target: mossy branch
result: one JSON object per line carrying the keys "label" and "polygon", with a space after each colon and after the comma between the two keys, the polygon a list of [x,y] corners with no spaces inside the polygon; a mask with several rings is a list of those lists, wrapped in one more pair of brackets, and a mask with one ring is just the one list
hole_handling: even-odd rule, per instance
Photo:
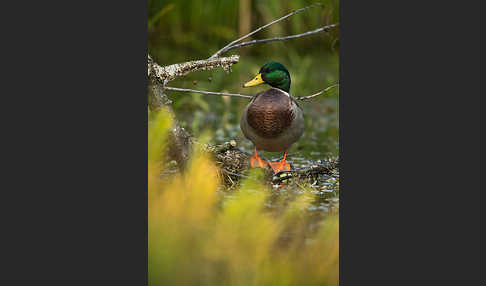
{"label": "mossy branch", "polygon": [[161,66],[154,62],[148,54],[148,76],[153,77],[159,81],[164,85],[168,82],[178,77],[184,76],[189,73],[201,70],[211,70],[220,67],[226,71],[230,71],[230,67],[235,64],[239,61],[239,55],[233,55],[229,57],[224,57],[212,59],[202,60],[198,60],[164,66]]}

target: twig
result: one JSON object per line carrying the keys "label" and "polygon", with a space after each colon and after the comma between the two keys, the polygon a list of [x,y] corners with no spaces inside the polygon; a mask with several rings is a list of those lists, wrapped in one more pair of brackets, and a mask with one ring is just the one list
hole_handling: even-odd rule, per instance
{"label": "twig", "polygon": [[298,100],[307,100],[317,96],[335,87],[339,86],[339,83],[335,84],[331,86],[330,86],[323,90],[317,93],[310,95],[311,96],[297,97],[294,99]]}
{"label": "twig", "polygon": [[329,25],[310,31],[303,33],[288,36],[282,37],[278,37],[254,40],[233,45],[227,48],[226,47],[225,53],[226,52],[230,50],[250,45],[275,41],[283,41],[291,39],[298,38],[318,33],[325,31],[326,32],[332,28],[333,28],[339,25],[339,23]]}
{"label": "twig", "polygon": [[233,41],[218,51],[209,58],[209,59],[213,59],[219,56],[227,51],[235,44],[246,38],[247,38],[256,33],[264,29],[269,26],[279,22],[294,15],[304,11],[310,8],[312,8],[318,6],[322,6],[324,5],[320,3],[316,3],[311,5],[294,11],[284,16],[265,25],[260,27],[257,29]]}
{"label": "twig", "polygon": [[230,96],[237,97],[248,98],[252,98],[253,96],[239,94],[235,94],[219,92],[204,91],[200,90],[187,89],[172,87],[167,87],[166,85],[165,89],[168,90],[176,91],[181,92],[191,92],[204,94],[211,95]]}
{"label": "twig", "polygon": [[[179,88],[166,86],[165,89],[168,90],[182,92],[191,92],[204,94],[211,95],[230,96],[234,97],[251,98],[254,96],[239,94],[228,93],[218,92],[204,91],[200,90],[188,89]],[[325,92],[326,92],[332,88],[339,86],[339,84],[335,84],[331,86],[330,86],[323,90],[317,93],[313,94],[309,96],[299,97],[293,97],[297,100],[307,100],[317,96]]]}
{"label": "twig", "polygon": [[228,175],[236,176],[238,177],[245,178],[249,178],[251,177],[242,174],[236,173],[230,171],[225,168],[221,168],[222,171]]}
{"label": "twig", "polygon": [[191,72],[202,70],[208,70],[213,69],[221,66],[224,70],[228,71],[232,64],[236,64],[239,60],[239,55],[231,55],[233,56],[213,59],[191,61],[189,62],[180,63],[162,67],[153,61],[149,55],[148,58],[148,74],[149,78],[152,74],[157,80],[164,84],[178,77],[183,76]]}

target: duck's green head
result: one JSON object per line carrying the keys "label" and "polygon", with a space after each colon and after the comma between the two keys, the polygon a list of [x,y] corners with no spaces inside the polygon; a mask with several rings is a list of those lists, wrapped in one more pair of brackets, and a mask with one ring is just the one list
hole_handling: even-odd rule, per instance
{"label": "duck's green head", "polygon": [[290,75],[287,69],[281,64],[277,62],[268,62],[262,66],[259,72],[254,79],[244,84],[244,87],[256,86],[264,83],[268,84],[273,87],[278,88],[287,92],[289,92],[291,82]]}

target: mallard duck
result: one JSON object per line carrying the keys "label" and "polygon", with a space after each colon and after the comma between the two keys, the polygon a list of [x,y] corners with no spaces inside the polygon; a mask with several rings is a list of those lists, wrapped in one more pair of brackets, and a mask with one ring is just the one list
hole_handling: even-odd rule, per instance
{"label": "mallard duck", "polygon": [[[272,87],[255,95],[246,107],[242,114],[240,122],[240,127],[246,138],[253,142],[254,146],[254,153],[250,161],[251,167],[258,167],[267,168],[269,165],[275,173],[291,170],[290,164],[286,161],[287,151],[302,135],[304,131],[304,120],[303,113],[296,101],[289,93],[291,81],[289,72],[283,65],[277,62],[268,62],[262,66],[258,74],[250,81],[244,84],[244,87],[250,87],[266,83]],[[258,150],[274,152],[284,152],[282,160],[278,162],[267,162],[258,156]]]}

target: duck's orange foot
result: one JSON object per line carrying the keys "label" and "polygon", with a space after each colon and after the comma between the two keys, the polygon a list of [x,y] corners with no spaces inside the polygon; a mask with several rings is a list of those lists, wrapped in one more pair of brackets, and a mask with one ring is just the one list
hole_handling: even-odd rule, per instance
{"label": "duck's orange foot", "polygon": [[250,162],[251,167],[253,167],[268,168],[268,162],[265,162],[267,161],[261,159],[258,155],[256,148],[255,147],[254,155],[251,157]]}
{"label": "duck's orange foot", "polygon": [[283,157],[281,161],[279,162],[268,162],[274,173],[275,174],[281,171],[291,171],[291,167],[289,163],[286,160],[286,158],[287,152],[285,152]]}
{"label": "duck's orange foot", "polygon": [[289,163],[284,160],[283,160],[279,162],[268,162],[268,163],[272,169],[275,174],[281,171],[290,171],[291,169],[291,167]]}

